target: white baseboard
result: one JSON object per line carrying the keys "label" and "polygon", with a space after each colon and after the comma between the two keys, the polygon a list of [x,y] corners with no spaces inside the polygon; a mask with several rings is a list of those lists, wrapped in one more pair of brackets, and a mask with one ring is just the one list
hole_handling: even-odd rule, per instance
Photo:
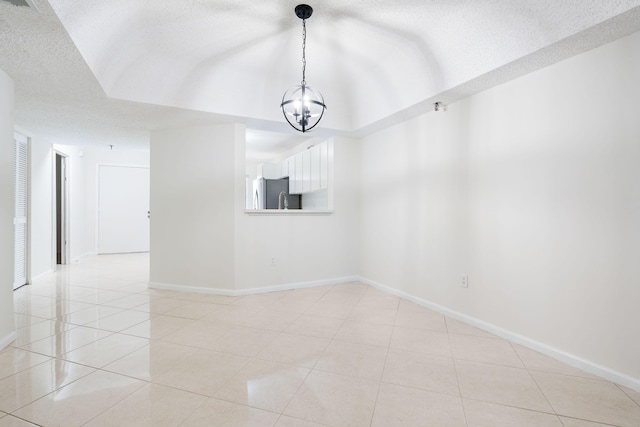
{"label": "white baseboard", "polygon": [[346,276],[343,277],[304,282],[296,282],[287,284],[256,288],[242,289],[235,292],[237,296],[253,294],[273,292],[278,291],[300,289],[318,286],[338,284],[352,282],[361,280],[358,276]]}
{"label": "white baseboard", "polygon": [[182,285],[162,283],[153,282],[149,282],[148,287],[152,289],[169,290],[171,291],[184,292],[206,294],[212,295],[235,296],[236,292],[233,290],[195,286]]}
{"label": "white baseboard", "polygon": [[16,339],[16,332],[14,331],[1,338],[0,339],[0,351],[7,347],[10,344]]}
{"label": "white baseboard", "polygon": [[97,255],[97,252],[87,252],[75,257],[71,260],[72,263],[76,263],[80,261],[82,259],[86,257],[93,256]]}
{"label": "white baseboard", "polygon": [[486,331],[515,343],[522,345],[540,353],[592,374],[640,392],[640,380],[606,367],[562,351],[545,344],[489,323],[447,308],[368,279],[360,277],[359,281],[389,293],[400,297],[462,322]]}
{"label": "white baseboard", "polygon": [[47,275],[48,275],[54,272],[54,270],[52,269],[50,269],[46,271],[41,273],[34,277],[31,277],[30,282],[30,283],[32,282],[40,279]]}
{"label": "white baseboard", "polygon": [[307,288],[317,286],[345,283],[361,280],[358,276],[347,276],[343,277],[304,282],[297,282],[286,284],[237,290],[231,289],[210,288],[206,287],[182,285],[152,282],[149,282],[149,288],[174,291],[230,296],[241,296],[253,294],[267,293],[271,292]]}

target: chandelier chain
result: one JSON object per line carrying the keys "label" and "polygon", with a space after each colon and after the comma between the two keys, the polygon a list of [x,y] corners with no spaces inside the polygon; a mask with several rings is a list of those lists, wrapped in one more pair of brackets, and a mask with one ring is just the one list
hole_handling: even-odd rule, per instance
{"label": "chandelier chain", "polygon": [[305,53],[306,49],[306,20],[304,19],[302,20],[303,26],[303,30],[302,37],[303,35],[302,48],[302,80],[301,84],[302,86],[306,86],[306,57]]}

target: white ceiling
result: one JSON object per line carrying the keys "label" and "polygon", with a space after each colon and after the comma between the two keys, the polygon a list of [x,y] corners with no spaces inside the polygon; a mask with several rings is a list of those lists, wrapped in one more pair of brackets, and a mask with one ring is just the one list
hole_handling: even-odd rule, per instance
{"label": "white ceiling", "polygon": [[[255,131],[250,138],[273,142],[273,131],[294,135],[281,116],[279,106],[283,92],[301,81],[301,22],[292,11],[299,0],[242,1],[237,0],[29,0],[35,7],[19,7],[0,0],[0,67],[14,79],[16,88],[16,123],[59,144],[112,144],[134,147],[147,147],[149,130],[239,120]],[[429,110],[435,100],[448,103],[640,30],[640,0],[350,0],[310,2],[315,14],[307,21],[307,82],[324,94],[328,109],[316,135],[360,135]]]}

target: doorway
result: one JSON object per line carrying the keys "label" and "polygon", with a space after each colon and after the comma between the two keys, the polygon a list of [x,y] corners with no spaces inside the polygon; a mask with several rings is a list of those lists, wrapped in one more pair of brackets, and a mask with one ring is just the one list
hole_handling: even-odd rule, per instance
{"label": "doorway", "polygon": [[68,237],[67,216],[68,197],[67,164],[67,156],[57,152],[55,154],[55,224],[56,222],[55,231],[56,265],[63,265],[67,264],[68,253],[67,246]]}

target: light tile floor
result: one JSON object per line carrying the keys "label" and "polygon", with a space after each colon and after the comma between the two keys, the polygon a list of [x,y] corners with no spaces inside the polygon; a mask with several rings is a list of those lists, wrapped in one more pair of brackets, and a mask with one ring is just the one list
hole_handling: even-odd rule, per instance
{"label": "light tile floor", "polygon": [[335,426],[551,426],[580,427],[609,425],[640,427],[640,394],[568,366],[540,354],[361,283],[353,283],[238,297],[191,294],[147,289],[148,254],[92,256],[15,291],[17,340],[0,353],[0,426],[267,426],[290,427]]}

